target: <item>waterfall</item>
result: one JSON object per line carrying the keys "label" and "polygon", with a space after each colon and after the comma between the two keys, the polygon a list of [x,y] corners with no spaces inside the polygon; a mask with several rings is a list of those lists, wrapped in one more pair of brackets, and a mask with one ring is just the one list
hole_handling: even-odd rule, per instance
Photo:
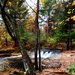
{"label": "waterfall", "polygon": [[[54,55],[60,53],[60,50],[54,50],[42,49],[41,52],[41,57],[42,59],[47,58],[49,58]],[[36,58],[35,57],[34,54],[31,56],[29,57],[32,59]],[[39,51],[37,57],[38,59],[39,57]],[[31,51],[31,53],[36,51],[34,50],[35,51]]]}

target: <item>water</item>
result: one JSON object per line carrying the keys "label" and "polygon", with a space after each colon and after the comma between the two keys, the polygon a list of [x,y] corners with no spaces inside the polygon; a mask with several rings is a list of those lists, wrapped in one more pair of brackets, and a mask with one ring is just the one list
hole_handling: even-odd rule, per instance
{"label": "water", "polygon": [[10,59],[17,58],[21,58],[23,56],[21,55],[17,55],[19,56],[14,56],[4,57],[0,57],[0,62],[4,61],[2,60]]}
{"label": "water", "polygon": [[[60,50],[54,50],[42,49],[41,52],[41,57],[42,59],[46,58],[50,58],[50,57],[59,53],[60,53]],[[36,58],[35,57],[34,54],[31,56],[29,57],[32,59]],[[39,58],[39,54],[38,52],[37,58]],[[33,52],[35,52],[34,50]],[[32,54],[32,51],[31,52]]]}
{"label": "water", "polygon": [[[54,55],[60,53],[60,50],[54,50],[42,49],[41,52],[41,57],[42,59],[49,58]],[[1,62],[6,59],[19,58],[23,56],[21,55],[17,55],[19,56],[15,56],[5,57],[0,57],[0,62]],[[34,54],[30,56],[31,59],[34,59],[36,57],[34,55],[35,50],[31,51],[27,53],[29,54],[33,53]],[[39,51],[37,57],[39,58]]]}
{"label": "water", "polygon": [[3,57],[0,57],[0,62],[1,62],[5,59]]}

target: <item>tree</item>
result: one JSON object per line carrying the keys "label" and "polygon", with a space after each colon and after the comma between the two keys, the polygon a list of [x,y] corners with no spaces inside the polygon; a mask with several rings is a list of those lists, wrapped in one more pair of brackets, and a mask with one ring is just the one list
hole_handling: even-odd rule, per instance
{"label": "tree", "polygon": [[[27,73],[30,75],[35,75],[34,71],[32,70],[34,70],[33,67],[32,63],[26,51],[26,49],[25,51],[20,40],[20,38],[18,34],[17,23],[14,17],[15,16],[11,16],[13,15],[7,10],[6,11],[7,7],[7,4],[8,2],[11,9],[12,4],[13,3],[7,0],[4,1],[0,0],[0,7],[2,8],[0,8],[3,21],[4,21],[6,28],[11,36],[14,38],[12,39],[16,38],[17,43],[21,52],[23,61],[24,69],[24,70],[29,72]],[[24,3],[24,0],[21,0],[20,1],[19,6],[22,2],[23,1]],[[13,35],[14,35],[14,36],[13,37]]]}
{"label": "tree", "polygon": [[72,36],[74,35],[71,35],[73,31],[72,28],[73,30],[74,18],[75,13],[74,15],[75,10],[75,8],[74,10],[75,5],[73,0],[70,0],[66,3],[65,12],[66,10],[65,15],[67,20],[66,21],[65,28],[66,26],[66,33],[68,34],[67,39],[67,43],[66,41],[67,46],[67,50],[72,49],[72,38],[73,40]]}
{"label": "tree", "polygon": [[[40,35],[39,24],[38,20],[39,16],[39,0],[37,0],[37,11],[35,20],[36,30],[36,44],[35,57],[35,69],[38,70],[39,69],[41,72],[41,60],[40,47]],[[37,58],[37,51],[39,51],[39,62],[38,61]],[[39,66],[38,68],[38,62],[39,63]]]}
{"label": "tree", "polygon": [[[75,12],[75,10],[74,10],[74,2],[72,0],[69,0],[70,1],[64,2],[62,3],[62,8],[64,9],[61,11],[61,13],[59,13],[59,16],[57,20],[60,22],[58,23],[58,32],[56,34],[58,34],[58,37],[60,37],[63,41],[66,41],[66,44],[67,45],[66,48],[67,50],[72,49],[72,39],[73,39],[75,34],[74,33],[75,33],[75,31],[74,31],[74,12]],[[62,35],[60,36],[60,35]],[[58,33],[59,33],[59,34]],[[64,40],[63,39],[64,39]]]}
{"label": "tree", "polygon": [[57,9],[58,3],[57,5],[56,0],[41,0],[42,4],[42,6],[40,10],[40,12],[42,16],[46,16],[45,19],[47,16],[47,20],[46,21],[48,26],[47,31],[46,37],[47,36],[51,33],[52,33],[52,26],[54,25],[55,19],[56,19],[54,14],[56,9]]}

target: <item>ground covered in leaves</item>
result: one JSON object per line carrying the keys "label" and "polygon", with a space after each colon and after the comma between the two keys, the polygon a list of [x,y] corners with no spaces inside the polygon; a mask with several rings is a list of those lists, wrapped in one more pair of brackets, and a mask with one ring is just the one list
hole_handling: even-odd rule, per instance
{"label": "ground covered in leaves", "polygon": [[49,68],[45,67],[42,72],[43,73],[39,73],[36,75],[68,75],[69,70],[67,68],[74,63],[75,63],[75,50],[70,50],[72,51],[66,51],[62,52],[55,57],[57,58],[53,57],[51,57],[55,59],[53,60],[55,60],[61,63],[61,64],[60,68]]}
{"label": "ground covered in leaves", "polygon": [[[68,75],[68,71],[69,71],[67,68],[74,63],[75,63],[75,50],[71,50],[67,51],[63,51],[55,56],[54,56],[49,59],[45,59],[45,61],[47,61],[51,62],[51,61],[60,63],[61,64],[60,67],[55,67],[57,68],[51,67],[50,67],[47,65],[43,66],[42,72],[36,71],[35,71],[37,75]],[[23,75],[23,73],[21,69],[15,68],[10,68],[12,67],[9,68],[4,71],[0,72],[0,75],[8,75],[14,72],[20,72],[21,74],[22,75]],[[14,51],[14,53],[11,51],[11,56],[12,55],[18,55],[18,53],[15,53]],[[10,50],[14,50],[14,49],[11,48]],[[9,55],[10,53],[8,53],[8,50],[7,52]],[[1,53],[0,55],[2,55]]]}

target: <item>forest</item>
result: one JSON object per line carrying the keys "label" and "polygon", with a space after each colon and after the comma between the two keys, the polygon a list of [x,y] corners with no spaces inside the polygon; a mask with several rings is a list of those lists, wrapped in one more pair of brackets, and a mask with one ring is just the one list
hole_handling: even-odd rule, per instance
{"label": "forest", "polygon": [[0,75],[74,75],[75,73],[75,0],[0,0]]}

